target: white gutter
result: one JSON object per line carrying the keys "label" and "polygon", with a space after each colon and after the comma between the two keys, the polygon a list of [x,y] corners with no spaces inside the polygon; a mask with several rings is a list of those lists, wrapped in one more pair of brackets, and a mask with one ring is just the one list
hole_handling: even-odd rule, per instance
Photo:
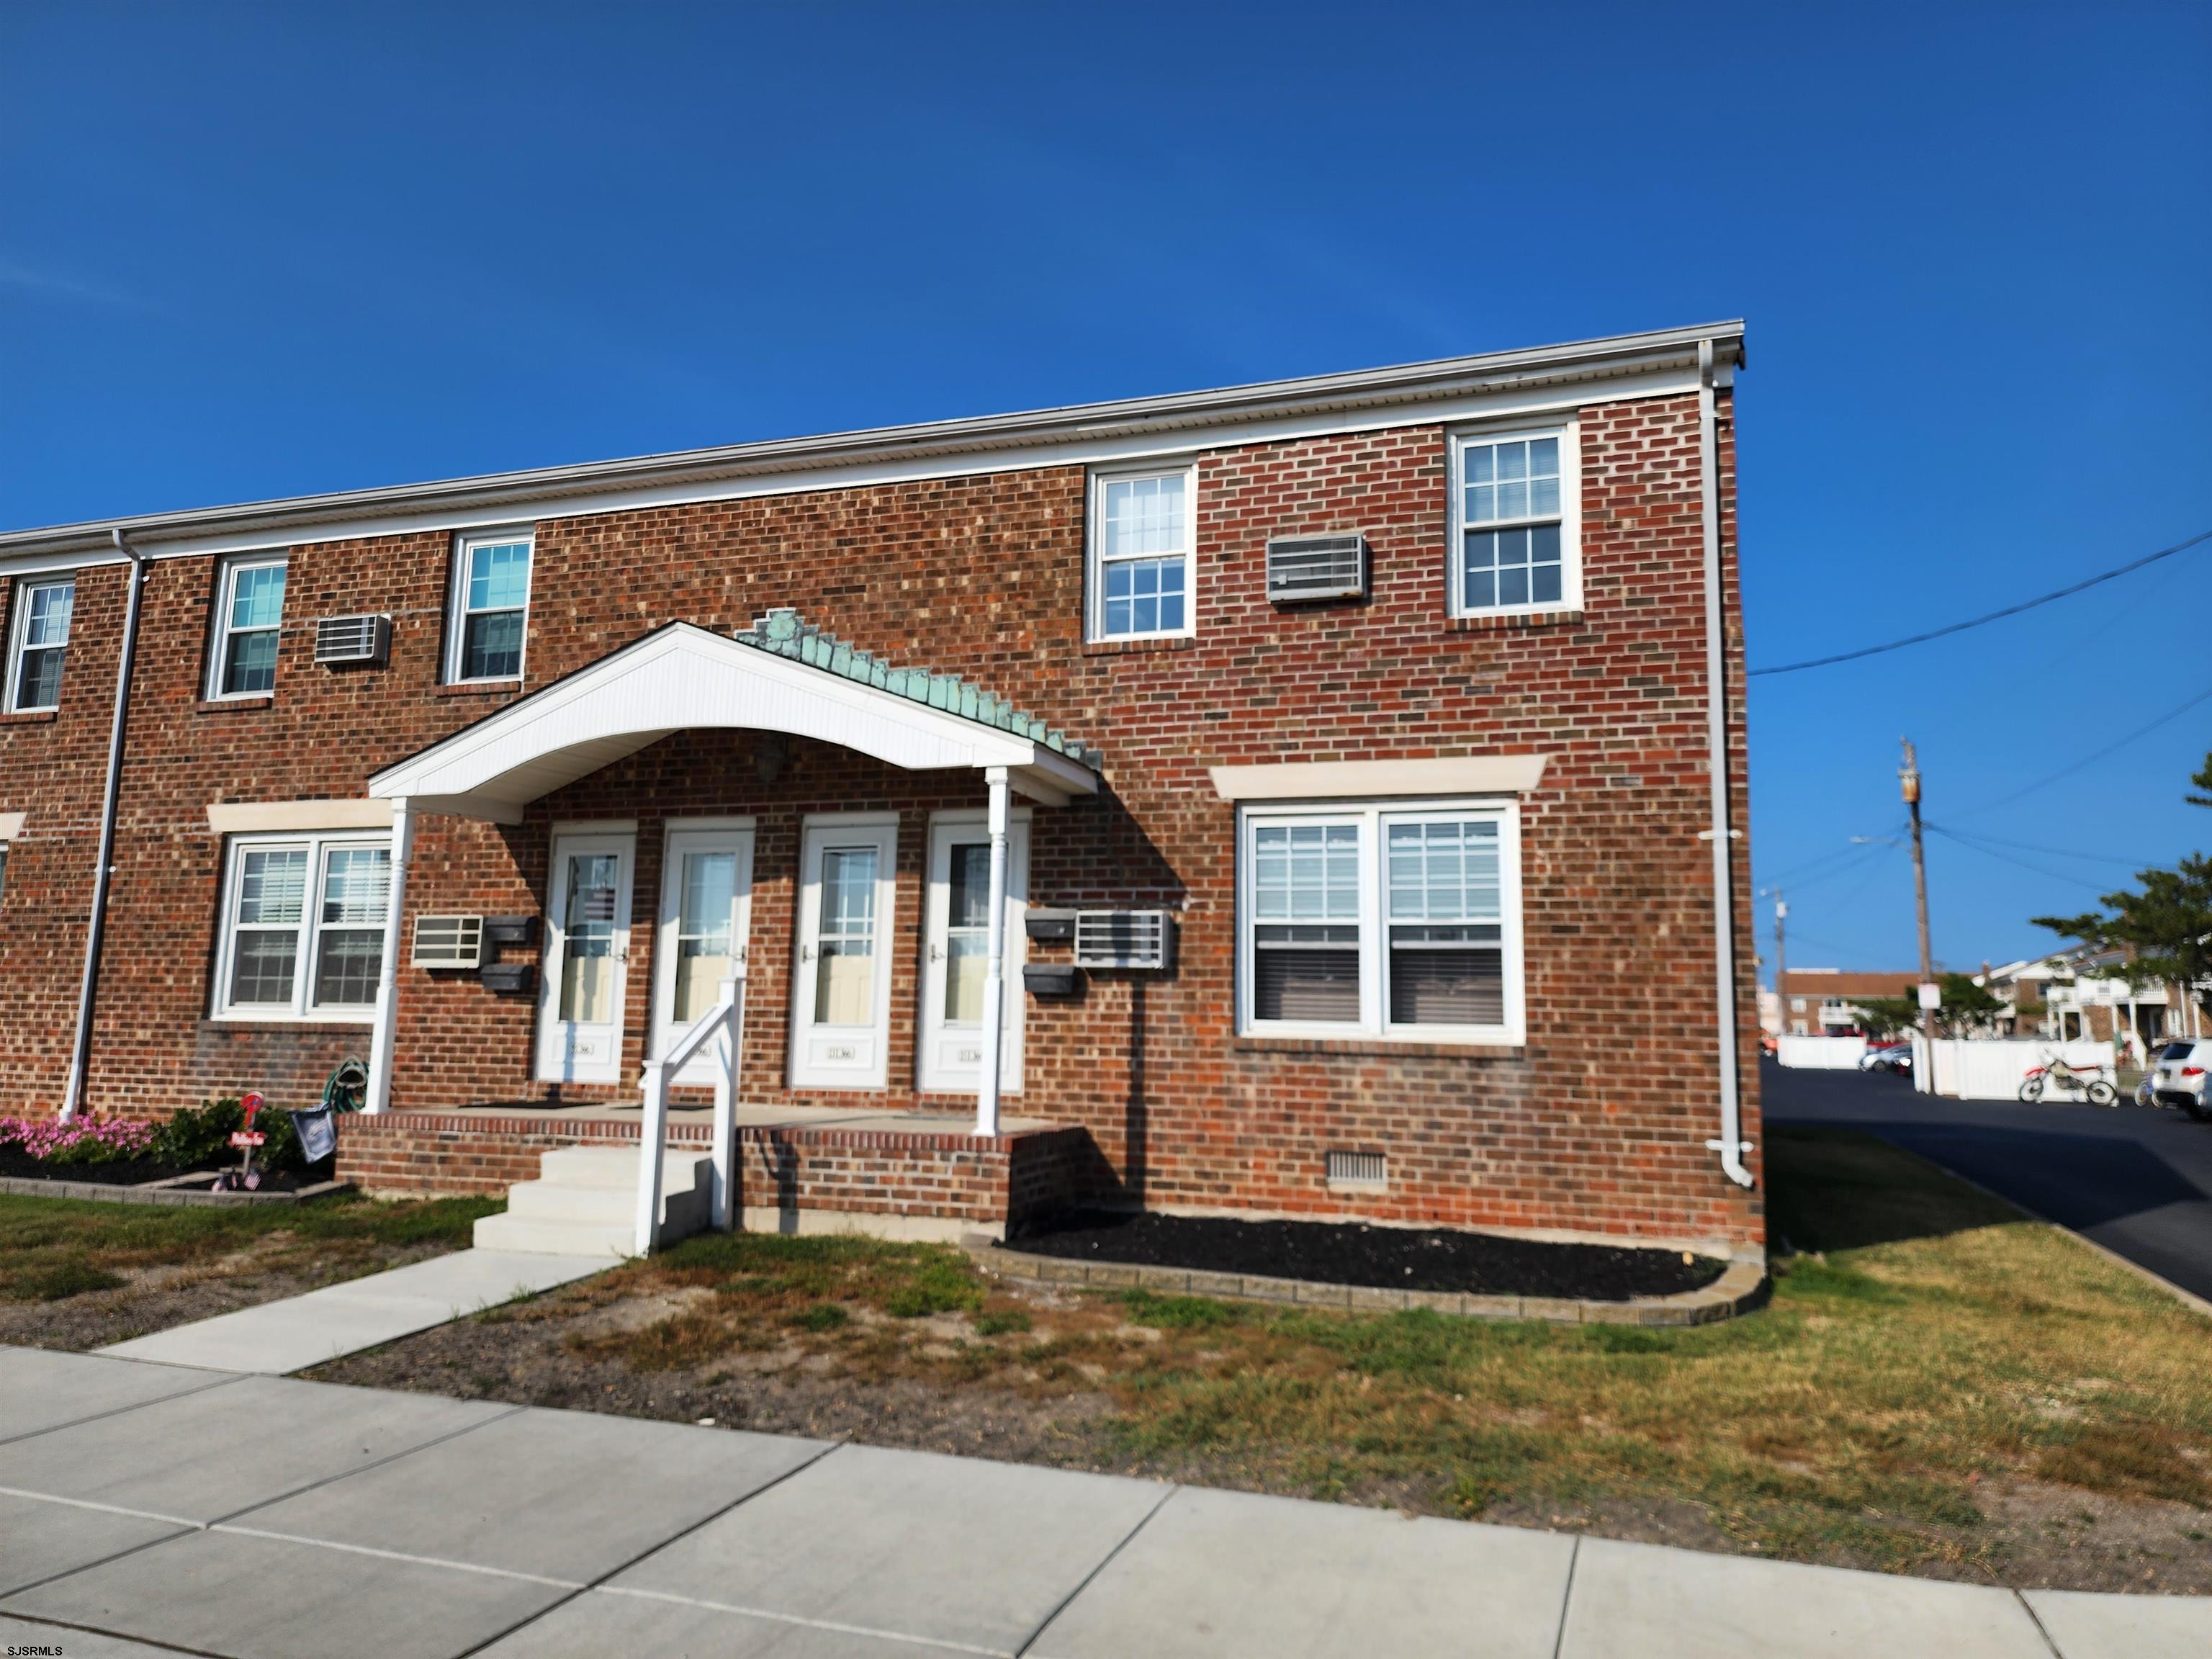
{"label": "white gutter", "polygon": [[129,692],[134,668],[143,589],[150,567],[148,557],[131,545],[120,528],[111,532],[114,546],[131,562],[104,793],[99,848],[71,1060],[59,1116],[63,1121],[73,1118],[82,1103],[90,1057],[95,988],[104,937],[105,912],[112,866]]}
{"label": "white gutter", "polygon": [[1705,834],[1711,842],[1715,917],[1715,974],[1719,1036],[1720,1136],[1705,1146],[1719,1155],[1722,1171],[1739,1187],[1751,1188],[1754,1179],[1742,1160],[1751,1144],[1742,1139],[1733,890],[1733,831],[1730,822],[1725,640],[1720,551],[1714,342],[1705,338],[1698,345],[1702,540],[1705,608],[1711,825]]}

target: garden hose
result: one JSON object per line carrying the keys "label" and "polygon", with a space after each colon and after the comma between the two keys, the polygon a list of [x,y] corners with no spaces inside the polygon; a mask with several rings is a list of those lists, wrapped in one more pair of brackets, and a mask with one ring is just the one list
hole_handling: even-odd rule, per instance
{"label": "garden hose", "polygon": [[368,1069],[365,1062],[357,1057],[349,1056],[342,1060],[329,1076],[323,1092],[321,1105],[337,1112],[358,1112],[363,1106],[368,1080]]}

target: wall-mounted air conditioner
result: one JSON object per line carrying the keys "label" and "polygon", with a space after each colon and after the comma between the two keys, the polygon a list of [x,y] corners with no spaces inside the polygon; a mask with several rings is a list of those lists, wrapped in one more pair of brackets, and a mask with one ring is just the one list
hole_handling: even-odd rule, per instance
{"label": "wall-mounted air conditioner", "polygon": [[1364,535],[1355,533],[1271,538],[1267,544],[1267,597],[1277,605],[1364,596],[1368,589],[1370,550]]}
{"label": "wall-mounted air conditioner", "polygon": [[1142,910],[1082,910],[1077,914],[1074,937],[1074,963],[1080,967],[1096,969],[1164,970],[1172,963],[1174,919],[1166,909]]}
{"label": "wall-mounted air conditioner", "polygon": [[483,917],[469,915],[424,915],[417,917],[414,925],[412,964],[416,967],[440,969],[476,969],[483,960]]}
{"label": "wall-mounted air conditioner", "polygon": [[327,665],[384,665],[388,658],[392,620],[386,615],[367,614],[323,617],[316,623],[315,662]]}

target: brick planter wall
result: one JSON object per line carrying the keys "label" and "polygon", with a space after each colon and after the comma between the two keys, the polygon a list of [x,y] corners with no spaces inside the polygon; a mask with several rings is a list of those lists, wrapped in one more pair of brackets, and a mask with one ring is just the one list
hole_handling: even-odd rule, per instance
{"label": "brick planter wall", "polygon": [[[739,1204],[803,1210],[962,1219],[1013,1224],[1091,1196],[1083,1183],[1096,1180],[1103,1165],[1081,1128],[1059,1127],[985,1138],[936,1131],[779,1126],[740,1129]],[[337,1174],[371,1194],[396,1196],[499,1195],[514,1183],[537,1178],[544,1152],[580,1144],[637,1146],[636,1124],[539,1119],[489,1121],[430,1112],[342,1117]],[[670,1124],[671,1146],[703,1152],[712,1144],[709,1124],[684,1121]]]}

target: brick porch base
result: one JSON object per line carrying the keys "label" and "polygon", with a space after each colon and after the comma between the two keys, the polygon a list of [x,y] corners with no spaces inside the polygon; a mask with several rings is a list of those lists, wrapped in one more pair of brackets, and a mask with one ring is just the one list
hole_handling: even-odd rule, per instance
{"label": "brick porch base", "polygon": [[[955,1132],[778,1124],[739,1127],[738,1202],[747,1210],[775,1209],[795,1218],[814,1212],[967,1222],[994,1231],[1097,1194],[1113,1181],[1086,1130],[1058,1126],[983,1137]],[[447,1111],[340,1117],[337,1175],[373,1194],[416,1196],[504,1194],[510,1185],[538,1177],[542,1153],[566,1146],[636,1143],[640,1128],[635,1121],[517,1116],[493,1118]],[[670,1122],[670,1146],[705,1152],[711,1144],[712,1125],[702,1120]]]}

